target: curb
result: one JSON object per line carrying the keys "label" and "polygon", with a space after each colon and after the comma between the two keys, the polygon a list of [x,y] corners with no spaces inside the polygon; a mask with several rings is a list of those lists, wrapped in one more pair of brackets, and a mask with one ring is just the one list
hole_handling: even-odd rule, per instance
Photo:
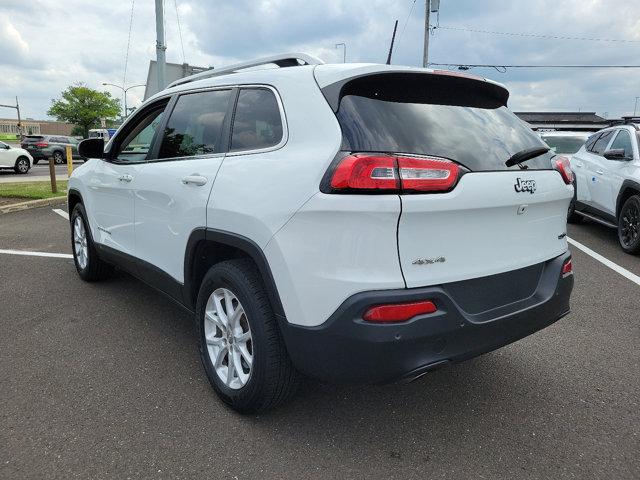
{"label": "curb", "polygon": [[2,214],[24,210],[29,209],[41,207],[62,205],[67,203],[67,196],[60,196],[62,197],[57,197],[45,199],[34,200],[17,203],[0,207],[0,214]]}

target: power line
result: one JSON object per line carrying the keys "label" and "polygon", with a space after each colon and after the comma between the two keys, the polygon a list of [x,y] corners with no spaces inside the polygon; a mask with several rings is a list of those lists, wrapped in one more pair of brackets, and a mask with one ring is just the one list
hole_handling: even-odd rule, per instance
{"label": "power line", "polygon": [[130,19],[129,26],[127,45],[125,59],[123,78],[123,83],[122,81],[123,88],[126,83],[126,78],[128,62],[128,59],[130,48],[132,29],[133,16],[134,12],[134,8],[135,0],[132,0],[131,5]]}
{"label": "power line", "polygon": [[434,63],[430,62],[429,66],[447,67],[451,68],[453,67],[462,70],[467,70],[471,68],[493,68],[502,73],[505,73],[508,68],[567,68],[567,69],[571,68],[602,69],[627,69],[640,68],[640,65],[522,65],[478,64],[439,63]]}
{"label": "power line", "polygon": [[180,42],[182,53],[182,57],[183,63],[186,63],[185,58],[185,54],[182,35],[180,19],[178,10],[177,1],[178,0],[174,0],[175,11],[176,13],[177,25],[179,34]]}
{"label": "power line", "polygon": [[[402,39],[408,23],[414,9],[417,0],[413,0],[410,10],[404,23],[403,29],[402,30],[398,38],[397,43],[399,47],[399,45]],[[396,49],[398,48],[397,46]]]}
{"label": "power line", "polygon": [[496,35],[528,37],[547,39],[566,40],[591,41],[606,42],[629,43],[640,43],[640,40],[622,39],[597,38],[591,37],[577,37],[529,33],[507,32],[492,31],[486,30],[460,27],[438,26],[437,28],[445,30],[461,31]]}

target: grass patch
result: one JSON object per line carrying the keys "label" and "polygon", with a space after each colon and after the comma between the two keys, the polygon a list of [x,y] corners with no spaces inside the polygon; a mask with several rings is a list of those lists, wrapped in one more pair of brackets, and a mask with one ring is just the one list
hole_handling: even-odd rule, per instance
{"label": "grass patch", "polygon": [[59,180],[57,184],[58,193],[51,193],[51,185],[49,181],[9,183],[0,183],[0,197],[9,197],[29,199],[41,199],[66,196],[67,181]]}

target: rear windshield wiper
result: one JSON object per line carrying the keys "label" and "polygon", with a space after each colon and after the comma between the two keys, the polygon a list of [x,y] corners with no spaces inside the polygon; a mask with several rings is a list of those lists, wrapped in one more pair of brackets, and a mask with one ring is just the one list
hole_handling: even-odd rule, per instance
{"label": "rear windshield wiper", "polygon": [[518,152],[511,156],[505,163],[506,166],[509,167],[516,165],[544,154],[548,152],[551,149],[547,147],[532,147],[534,148],[525,149]]}

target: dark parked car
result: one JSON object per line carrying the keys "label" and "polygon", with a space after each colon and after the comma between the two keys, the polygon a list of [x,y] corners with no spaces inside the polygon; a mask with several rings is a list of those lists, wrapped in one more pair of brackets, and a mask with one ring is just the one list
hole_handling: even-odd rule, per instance
{"label": "dark parked car", "polygon": [[52,157],[56,164],[66,163],[66,147],[71,146],[73,159],[81,159],[77,149],[79,141],[73,137],[65,136],[43,135],[26,135],[22,142],[21,147],[29,152],[33,158],[36,165],[40,159],[47,160]]}

